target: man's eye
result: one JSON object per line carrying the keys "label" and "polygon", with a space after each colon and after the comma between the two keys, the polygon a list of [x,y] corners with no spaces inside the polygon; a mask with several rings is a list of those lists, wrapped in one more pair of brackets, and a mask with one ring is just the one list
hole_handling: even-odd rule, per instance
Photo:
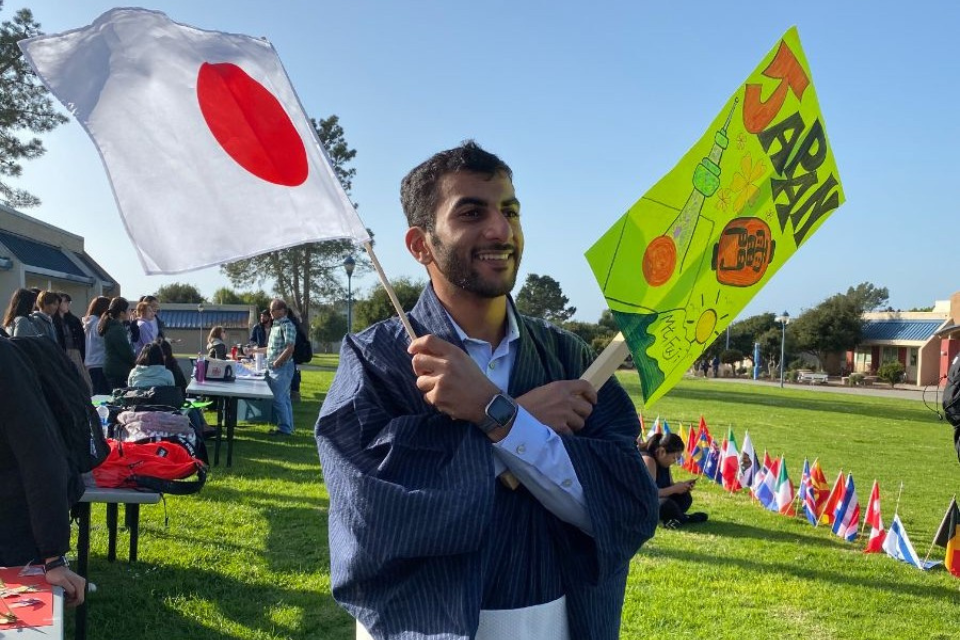
{"label": "man's eye", "polygon": [[519,218],[520,214],[519,210],[509,209],[503,211],[503,215],[508,218]]}

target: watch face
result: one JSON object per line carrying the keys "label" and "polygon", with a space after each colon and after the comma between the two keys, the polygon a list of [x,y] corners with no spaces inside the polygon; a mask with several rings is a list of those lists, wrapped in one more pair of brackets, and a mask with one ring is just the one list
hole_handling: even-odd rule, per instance
{"label": "watch face", "polygon": [[503,395],[496,395],[487,408],[486,412],[489,417],[501,427],[507,425],[514,416],[517,410],[516,405]]}

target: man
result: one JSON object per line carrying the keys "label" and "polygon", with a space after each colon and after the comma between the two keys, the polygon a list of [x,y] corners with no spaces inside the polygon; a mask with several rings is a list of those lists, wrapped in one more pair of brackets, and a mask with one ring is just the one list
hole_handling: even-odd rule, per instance
{"label": "man", "polygon": [[271,314],[269,310],[265,309],[260,312],[259,321],[253,328],[250,335],[249,342],[259,347],[267,347],[267,340],[271,326]]}
{"label": "man", "polygon": [[[617,639],[629,560],[656,528],[658,495],[633,443],[640,426],[633,403],[613,378],[597,392],[579,378],[594,356],[582,340],[543,321],[518,315],[511,297],[524,245],[510,168],[471,141],[431,157],[402,180],[401,201],[410,226],[405,237],[407,249],[426,268],[431,280],[408,319],[419,337],[409,344],[398,318],[382,322],[344,340],[338,371],[320,413],[315,432],[330,499],[329,527],[333,594],[373,638],[422,638]],[[495,479],[508,469],[522,484],[515,491]]]}
{"label": "man", "polygon": [[294,372],[293,354],[296,340],[296,329],[287,316],[288,308],[284,300],[276,298],[270,302],[269,310],[272,320],[267,346],[248,349],[248,353],[266,353],[267,379],[274,397],[273,404],[273,413],[277,428],[270,431],[269,435],[280,436],[291,436],[294,430],[290,387]]}

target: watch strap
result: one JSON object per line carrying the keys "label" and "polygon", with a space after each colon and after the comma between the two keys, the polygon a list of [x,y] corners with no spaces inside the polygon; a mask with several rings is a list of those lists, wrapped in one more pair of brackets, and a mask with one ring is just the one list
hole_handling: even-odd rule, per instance
{"label": "watch strap", "polygon": [[48,562],[44,564],[44,571],[50,571],[57,568],[64,567],[69,567],[69,563],[66,557],[61,555]]}

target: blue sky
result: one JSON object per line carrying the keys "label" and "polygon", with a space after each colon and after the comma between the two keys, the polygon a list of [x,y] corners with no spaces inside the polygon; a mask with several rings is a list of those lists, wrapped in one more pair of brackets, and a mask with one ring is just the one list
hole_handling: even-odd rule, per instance
{"label": "blue sky", "polygon": [[[582,253],[696,142],[727,99],[788,27],[797,24],[811,69],[847,200],[741,313],[740,318],[767,311],[797,313],[862,280],[888,287],[894,308],[926,307],[960,289],[960,279],[953,273],[958,206],[951,195],[960,167],[960,128],[956,121],[960,72],[955,45],[960,3],[794,3],[484,2],[263,2],[207,0],[203,2],[159,1],[145,6],[197,27],[267,37],[275,46],[310,116],[339,115],[349,143],[358,150],[353,195],[365,224],[375,232],[378,256],[390,277],[425,275],[403,247],[405,223],[398,201],[399,181],[407,171],[433,153],[471,137],[512,165],[527,243],[517,289],[530,272],[557,278],[581,320],[596,321],[605,303]],[[17,185],[40,196],[44,205],[24,212],[85,237],[87,249],[120,282],[127,296],[138,296],[171,281],[192,282],[207,296],[228,283],[216,268],[175,276],[145,276],[123,227],[95,147],[74,121],[43,137],[48,151],[42,159],[26,163]],[[23,5],[32,9],[48,34],[85,25],[114,5],[99,1],[7,0],[1,19]],[[354,283],[364,290],[376,284],[372,275]],[[225,227],[223,233],[255,233]]]}

